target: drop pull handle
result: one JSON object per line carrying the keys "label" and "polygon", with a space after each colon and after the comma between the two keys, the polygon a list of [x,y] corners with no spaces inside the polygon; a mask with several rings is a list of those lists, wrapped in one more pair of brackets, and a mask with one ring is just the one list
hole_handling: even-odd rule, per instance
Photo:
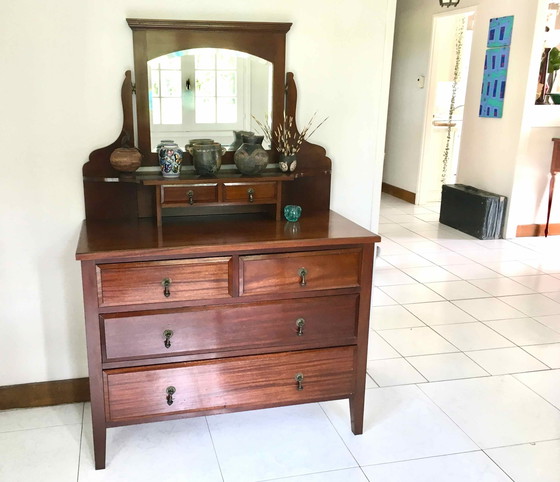
{"label": "drop pull handle", "polygon": [[171,346],[171,342],[170,340],[173,335],[174,334],[172,330],[166,330],[163,332],[164,340],[165,338],[164,343],[165,348],[169,349]]}
{"label": "drop pull handle", "polygon": [[306,277],[308,273],[306,269],[306,268],[303,267],[298,270],[298,275],[300,278],[300,286],[304,287],[307,284]]}
{"label": "drop pull handle", "polygon": [[189,190],[187,193],[188,199],[189,204],[192,205],[194,204],[194,194],[193,190]]}
{"label": "drop pull handle", "polygon": [[296,320],[297,332],[297,336],[301,336],[304,334],[303,330],[305,323],[305,319],[301,318],[299,318]]}
{"label": "drop pull handle", "polygon": [[163,293],[166,298],[170,296],[170,287],[172,282],[170,278],[164,278],[161,283],[164,288]]}
{"label": "drop pull handle", "polygon": [[304,375],[301,373],[299,373],[295,375],[295,379],[297,383],[297,390],[300,391],[304,389],[303,385]]}
{"label": "drop pull handle", "polygon": [[249,188],[247,191],[248,196],[248,200],[251,204],[254,200],[254,198],[255,190],[253,188]]}
{"label": "drop pull handle", "polygon": [[168,386],[166,390],[167,395],[166,398],[167,403],[170,407],[174,402],[173,397],[174,393],[175,395],[176,389],[174,386]]}

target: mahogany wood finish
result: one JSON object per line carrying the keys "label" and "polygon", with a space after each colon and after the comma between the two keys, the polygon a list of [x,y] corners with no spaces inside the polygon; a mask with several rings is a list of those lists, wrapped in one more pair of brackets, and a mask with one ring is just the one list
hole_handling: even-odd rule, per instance
{"label": "mahogany wood finish", "polygon": [[[156,154],[151,152],[150,128],[148,98],[148,79],[147,64],[148,60],[173,52],[194,48],[223,48],[245,52],[267,60],[273,64],[272,96],[272,126],[278,125],[283,115],[285,64],[285,37],[292,24],[288,23],[256,22],[191,21],[138,19],[126,19],[133,32],[134,57],[137,99],[138,131],[138,147],[144,155],[145,165],[157,165]],[[222,159],[223,164],[233,163],[233,152],[226,152]]]}
{"label": "mahogany wood finish", "polygon": [[97,267],[98,278],[99,306],[103,307],[128,304],[162,303],[202,299],[225,298],[230,296],[229,289],[230,268],[231,258],[227,257],[216,257],[203,259],[110,264],[102,264]]}
{"label": "mahogany wood finish", "polygon": [[[109,370],[105,372],[107,419],[113,422],[122,420],[178,413],[199,412],[203,409],[251,409],[310,402],[333,398],[345,398],[353,392],[354,347],[345,347],[245,357],[238,357],[216,360],[141,368]],[[167,389],[170,385],[176,389],[170,403],[167,398]],[[303,376],[299,390],[296,377],[299,373]]]}
{"label": "mahogany wood finish", "polygon": [[[249,177],[224,168],[216,177],[204,178],[187,169],[178,179],[169,180],[156,173],[117,174],[109,164],[109,155],[132,130],[131,81],[128,72],[123,85],[124,127],[115,143],[93,152],[83,169],[86,212],[75,257],[81,261],[95,462],[97,470],[106,466],[106,428],[129,424],[343,398],[349,399],[352,432],[362,434],[374,247],[380,238],[330,210],[331,161],[322,147],[305,141],[297,157],[298,169],[288,176],[276,170]],[[147,60],[173,51],[198,47],[230,48],[254,54],[273,63],[273,127],[279,124],[285,109],[286,115],[296,118],[297,91],[292,73],[285,74],[285,39],[290,23],[202,22],[128,19],[134,42],[139,144],[147,165],[157,164],[150,145],[147,75]],[[304,209],[302,217],[297,224],[281,221],[282,206],[297,203]],[[231,162],[231,152],[222,162]],[[170,215],[162,218],[164,207]]]}
{"label": "mahogany wood finish", "polygon": [[241,257],[241,285],[240,294],[244,295],[267,294],[277,294],[281,292],[299,292],[352,287],[359,287],[359,268],[361,252],[358,248],[347,250],[329,250],[313,252],[248,256]]}
{"label": "mahogany wood finish", "polygon": [[[148,358],[183,354],[194,355],[189,359],[206,358],[210,352],[222,357],[224,351],[248,349],[254,351],[256,346],[266,352],[273,348],[284,348],[296,346],[301,349],[314,347],[355,344],[358,315],[358,295],[348,295],[295,299],[289,303],[278,301],[209,307],[196,307],[168,310],[101,314],[105,347],[104,360],[113,361],[131,358]],[[165,341],[165,330],[171,330],[172,334],[166,347]]]}
{"label": "mahogany wood finish", "polygon": [[[301,206],[306,213],[328,210],[330,205],[331,161],[326,155],[326,150],[321,146],[304,141],[297,155],[297,167],[295,177],[295,182],[283,184],[283,196],[287,204],[296,204]],[[299,132],[296,121],[297,101],[297,90],[293,73],[289,72],[286,75],[286,97],[285,110],[286,116],[294,118],[293,132]]]}
{"label": "mahogany wood finish", "polygon": [[[341,398],[349,398],[353,433],[362,433],[373,249],[380,238],[331,211],[301,217],[297,230],[284,228],[294,226],[258,214],[183,218],[157,226],[153,221],[117,222],[84,221],[76,256],[82,263],[96,469],[105,468],[106,427],[143,422]],[[304,287],[296,272],[304,264],[309,274]],[[171,278],[170,297],[163,295],[162,278]],[[172,298],[176,282],[180,289]]]}

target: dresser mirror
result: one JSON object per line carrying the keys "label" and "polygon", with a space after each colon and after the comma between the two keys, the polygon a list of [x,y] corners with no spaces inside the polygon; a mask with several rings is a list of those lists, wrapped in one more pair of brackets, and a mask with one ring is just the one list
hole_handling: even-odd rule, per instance
{"label": "dresser mirror", "polygon": [[[291,23],[190,21],[126,19],[133,32],[138,138],[138,147],[144,155],[144,165],[158,165],[154,147],[163,139],[173,139],[181,148],[193,138],[211,138],[229,148],[234,140],[233,130],[250,130],[260,132],[252,116],[263,122],[268,118],[272,128],[280,123],[283,114],[285,88],[285,37]],[[224,156],[222,162],[226,164],[234,162],[231,148]]]}
{"label": "dresser mirror", "polygon": [[[271,118],[272,98],[272,83],[273,67],[271,62],[246,53],[227,49],[200,48],[173,52],[148,61],[148,100],[150,119],[151,151],[155,152],[157,145],[164,139],[172,139],[181,147],[186,145],[193,139],[212,139],[232,151],[236,148],[234,131],[259,131],[255,118],[262,122]],[[269,149],[270,145],[262,144]]]}

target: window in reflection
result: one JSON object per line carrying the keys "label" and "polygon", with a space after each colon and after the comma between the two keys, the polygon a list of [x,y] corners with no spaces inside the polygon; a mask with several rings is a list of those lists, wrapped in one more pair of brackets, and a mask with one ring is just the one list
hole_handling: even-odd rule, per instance
{"label": "window in reflection", "polygon": [[228,146],[233,140],[233,131],[250,130],[255,131],[252,115],[263,120],[271,117],[271,99],[272,65],[263,59],[241,52],[224,49],[201,48],[174,52],[148,61],[150,125],[152,148],[155,148],[161,139],[174,139],[179,145],[183,145],[193,138],[211,138]]}

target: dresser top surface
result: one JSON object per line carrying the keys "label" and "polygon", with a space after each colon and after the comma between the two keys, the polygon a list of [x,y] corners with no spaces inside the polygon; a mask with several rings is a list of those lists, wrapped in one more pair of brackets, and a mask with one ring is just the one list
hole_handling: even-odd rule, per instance
{"label": "dresser top surface", "polygon": [[76,260],[88,260],[185,255],[193,255],[223,251],[227,248],[230,252],[236,251],[311,247],[319,244],[323,246],[338,246],[346,244],[364,243],[369,244],[380,241],[380,237],[332,211],[307,216],[303,214],[298,223],[289,223],[252,215],[197,216],[167,219],[159,229],[153,219],[140,219],[133,222],[111,221],[84,221],[82,227],[76,253]]}

